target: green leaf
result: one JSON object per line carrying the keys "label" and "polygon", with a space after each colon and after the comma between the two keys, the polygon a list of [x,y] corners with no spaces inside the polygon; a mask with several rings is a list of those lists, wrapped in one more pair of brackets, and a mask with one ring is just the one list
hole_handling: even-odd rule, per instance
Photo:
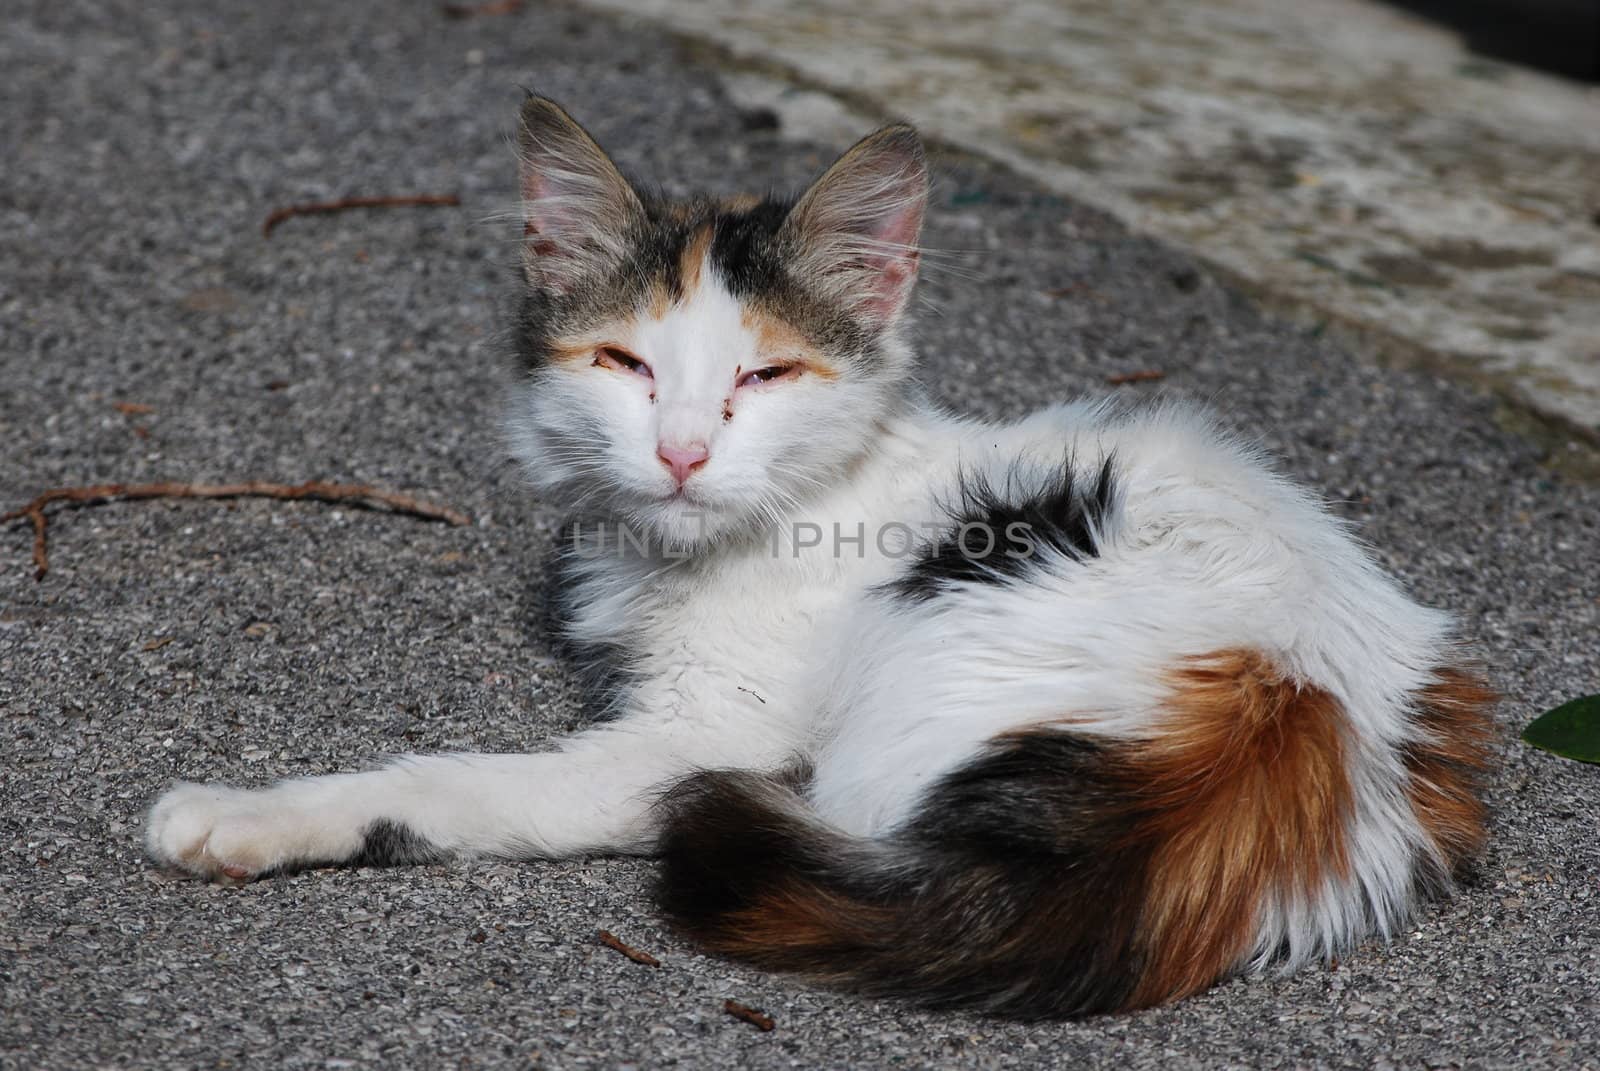
{"label": "green leaf", "polygon": [[1522,740],[1536,747],[1566,758],[1584,762],[1600,764],[1600,694],[1572,700],[1544,714],[1528,725],[1522,733]]}

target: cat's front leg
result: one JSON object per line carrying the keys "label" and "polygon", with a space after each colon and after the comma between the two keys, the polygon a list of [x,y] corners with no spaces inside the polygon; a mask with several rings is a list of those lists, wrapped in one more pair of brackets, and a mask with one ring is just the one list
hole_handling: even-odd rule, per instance
{"label": "cat's front leg", "polygon": [[656,832],[652,805],[659,792],[693,770],[711,768],[778,769],[795,757],[803,735],[766,705],[748,706],[737,698],[711,697],[689,710],[679,707],[632,716],[568,739],[560,750],[539,754],[409,756],[379,770],[286,781],[261,790],[181,783],[162,796],[149,815],[146,838],[149,854],[158,861],[213,880],[244,881],[276,871],[323,865],[389,865],[425,862],[463,855],[551,858],[591,852],[644,852],[652,849]]}

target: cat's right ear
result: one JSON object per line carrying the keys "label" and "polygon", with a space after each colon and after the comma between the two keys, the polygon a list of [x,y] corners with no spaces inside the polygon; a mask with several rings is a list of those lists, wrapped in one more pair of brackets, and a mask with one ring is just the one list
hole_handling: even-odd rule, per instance
{"label": "cat's right ear", "polygon": [[593,138],[555,102],[541,96],[529,96],[521,108],[518,143],[520,166],[521,211],[524,224],[523,263],[530,285],[564,294],[586,276],[614,265],[626,255],[625,236],[645,212],[636,192]]}

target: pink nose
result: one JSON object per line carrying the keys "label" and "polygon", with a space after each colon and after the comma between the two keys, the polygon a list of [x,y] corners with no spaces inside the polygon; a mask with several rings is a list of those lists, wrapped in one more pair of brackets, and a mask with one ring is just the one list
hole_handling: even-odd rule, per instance
{"label": "pink nose", "polygon": [[658,457],[670,470],[678,486],[683,486],[694,470],[705,463],[709,456],[709,451],[703,443],[690,444],[686,446],[677,446],[661,443],[658,446]]}

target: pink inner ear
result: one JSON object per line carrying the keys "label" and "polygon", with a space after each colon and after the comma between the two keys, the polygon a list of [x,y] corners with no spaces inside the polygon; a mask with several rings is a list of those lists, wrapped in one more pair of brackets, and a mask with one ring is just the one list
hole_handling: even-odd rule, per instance
{"label": "pink inner ear", "polygon": [[908,247],[914,246],[919,236],[923,212],[920,203],[915,205],[904,207],[885,218],[873,230],[872,237],[891,244]]}
{"label": "pink inner ear", "polygon": [[886,256],[878,268],[875,281],[868,296],[859,303],[860,310],[865,314],[879,321],[886,321],[892,318],[903,305],[915,280],[919,255],[915,250],[900,256]]}
{"label": "pink inner ear", "polygon": [[547,255],[556,251],[558,242],[552,240],[552,232],[559,234],[563,221],[552,198],[559,196],[559,190],[556,185],[530,168],[522,175],[522,198],[531,216],[524,224],[524,236],[531,239],[537,236],[543,236],[541,240],[534,243],[534,250],[541,255]]}
{"label": "pink inner ear", "polygon": [[534,166],[524,163],[521,184],[524,208],[528,215],[523,228],[525,247],[542,279],[542,285],[555,292],[565,292],[570,284],[570,277],[582,258],[581,228],[585,225],[581,205],[574,204],[569,191],[562,182],[538,171]]}
{"label": "pink inner ear", "polygon": [[873,274],[867,294],[858,304],[860,311],[873,319],[885,322],[893,318],[904,304],[915,281],[920,254],[915,245],[920,233],[922,210],[920,204],[896,211],[871,229],[868,236],[875,242],[882,242],[887,248],[882,252],[865,258]]}
{"label": "pink inner ear", "polygon": [[554,254],[558,248],[555,243],[547,239],[536,239],[540,232],[536,225],[531,221],[524,224],[523,234],[525,239],[530,239],[530,247],[534,254],[542,257]]}

